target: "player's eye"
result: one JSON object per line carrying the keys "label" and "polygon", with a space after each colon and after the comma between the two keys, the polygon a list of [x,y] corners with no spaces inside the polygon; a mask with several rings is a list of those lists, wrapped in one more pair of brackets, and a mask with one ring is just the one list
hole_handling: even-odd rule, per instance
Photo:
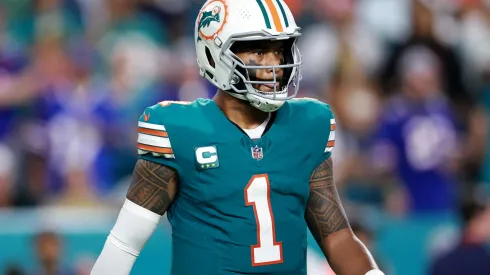
{"label": "player's eye", "polygon": [[276,55],[280,55],[283,54],[284,50],[283,52],[283,49],[279,49],[281,50],[277,50],[273,53]]}
{"label": "player's eye", "polygon": [[254,55],[260,56],[264,55],[264,51],[262,50],[255,50],[254,53]]}

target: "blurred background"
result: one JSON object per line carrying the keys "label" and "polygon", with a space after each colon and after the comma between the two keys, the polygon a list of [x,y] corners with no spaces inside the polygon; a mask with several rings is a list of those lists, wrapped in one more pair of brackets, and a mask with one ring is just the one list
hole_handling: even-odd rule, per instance
{"label": "blurred background", "polygon": [[[490,209],[488,205],[490,190],[490,137],[487,132],[490,122],[490,0],[285,0],[291,7],[303,32],[300,44],[304,60],[304,78],[299,96],[314,97],[331,104],[337,118],[337,142],[334,150],[335,178],[354,230],[371,250],[387,275],[490,274]],[[193,28],[195,19],[204,0],[0,0],[0,274],[79,275],[88,274],[116,218],[123,201],[136,159],[136,122],[144,108],[163,100],[193,100],[199,97],[212,97],[216,89],[199,77],[194,49]],[[170,249],[169,228],[165,219],[150,240],[136,264],[133,274],[169,274]],[[310,259],[323,263],[314,241],[310,241]]]}

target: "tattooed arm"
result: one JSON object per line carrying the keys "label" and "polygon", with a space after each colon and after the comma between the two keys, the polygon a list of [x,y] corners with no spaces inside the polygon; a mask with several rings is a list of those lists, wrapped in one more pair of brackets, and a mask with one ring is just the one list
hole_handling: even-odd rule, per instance
{"label": "tattooed arm", "polygon": [[318,166],[310,177],[310,194],[305,215],[308,226],[311,232],[336,274],[341,275],[364,275],[371,270],[377,269],[377,265],[367,249],[357,238],[351,230],[345,213],[340,201],[338,193],[333,179],[332,160],[330,157]]}
{"label": "tattooed arm", "polygon": [[127,199],[157,214],[162,215],[164,214],[176,195],[178,178],[177,172],[172,168],[140,159],[136,164],[133,174],[132,182],[127,193]]}
{"label": "tattooed arm", "polygon": [[129,275],[135,261],[146,242],[153,233],[161,217],[166,211],[172,202],[176,194],[178,185],[178,173],[172,168],[140,159],[137,163],[133,173],[132,182],[127,193],[126,200],[123,206],[116,222],[108,237],[103,249],[92,270],[91,275],[104,275],[108,274],[117,275]]}

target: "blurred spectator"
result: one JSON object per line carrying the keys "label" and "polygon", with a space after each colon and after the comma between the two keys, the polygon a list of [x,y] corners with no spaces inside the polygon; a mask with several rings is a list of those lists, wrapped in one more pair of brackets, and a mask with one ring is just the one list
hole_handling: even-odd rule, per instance
{"label": "blurred spectator", "polygon": [[310,3],[315,21],[312,25],[305,29],[304,34],[300,41],[304,62],[304,78],[302,85],[301,96],[313,96],[329,102],[332,106],[337,118],[337,128],[336,132],[337,142],[334,151],[336,158],[335,164],[336,174],[336,180],[340,186],[352,178],[363,177],[358,170],[363,141],[371,130],[377,115],[379,100],[373,78],[381,63],[383,57],[381,41],[356,18],[358,2],[349,0],[335,1],[321,1],[315,0]]}
{"label": "blurred spectator", "polygon": [[16,264],[11,264],[6,267],[4,272],[1,274],[8,275],[24,275],[26,274],[20,266]]}
{"label": "blurred spectator", "polygon": [[489,1],[464,1],[460,14],[461,34],[460,44],[462,60],[464,67],[465,77],[469,86],[473,89],[478,89],[482,83],[482,76],[486,70],[490,69],[490,5]]}
{"label": "blurred spectator", "polygon": [[383,55],[381,41],[368,29],[359,22],[356,16],[357,1],[349,0],[343,0],[339,1],[331,0],[314,0],[312,6],[314,7],[313,12],[315,23],[304,30],[304,34],[300,41],[300,47],[305,65],[303,70],[304,78],[304,83],[307,86],[312,85],[316,88],[329,86],[336,64],[338,64],[338,57],[342,55],[343,50],[350,51],[357,64],[364,74],[370,76],[375,75],[381,63]]}
{"label": "blurred spectator", "polygon": [[34,40],[45,39],[49,37],[56,38],[63,38],[67,39],[79,36],[83,33],[84,27],[81,18],[78,2],[74,0],[35,0],[37,1],[32,1],[34,6],[33,11],[33,26],[35,34]]}
{"label": "blurred spectator", "polygon": [[358,58],[354,49],[349,45],[348,41],[340,40],[339,51],[333,73],[331,82],[324,87],[325,100],[330,103],[333,109],[337,120],[336,137],[337,137],[336,146],[333,151],[336,157],[334,165],[336,171],[335,175],[337,184],[343,184],[344,181],[356,179],[363,178],[362,172],[358,168],[363,166],[358,164],[364,160],[360,157],[367,137],[370,135],[372,130],[379,115],[378,112],[381,103],[376,86],[363,68],[361,59]]}
{"label": "blurred spectator", "polygon": [[308,1],[294,0],[285,0],[286,3],[292,12],[295,17],[299,17],[303,11],[304,9],[305,2],[307,2]]}
{"label": "blurred spectator", "polygon": [[359,0],[357,2],[359,6],[357,15],[362,23],[384,41],[388,43],[400,42],[406,39],[406,37],[411,33],[410,18],[410,8],[413,0],[378,0],[374,1],[368,0]]}
{"label": "blurred spectator", "polygon": [[490,66],[484,76],[484,81],[482,97],[482,103],[484,110],[484,116],[483,123],[480,123],[480,128],[482,131],[486,145],[482,151],[480,146],[480,151],[483,155],[483,158],[479,172],[480,175],[479,180],[483,185],[486,196],[490,197],[490,134],[489,130],[490,120]]}
{"label": "blurred spectator", "polygon": [[82,255],[80,256],[79,256],[76,263],[75,264],[76,275],[90,275],[91,272],[94,265],[96,261],[96,255],[86,256]]}
{"label": "blurred spectator", "polygon": [[388,95],[399,91],[394,89],[400,80],[396,77],[400,75],[398,71],[405,55],[413,48],[417,48],[424,47],[429,50],[432,51],[440,65],[441,83],[441,91],[447,95],[458,114],[456,117],[460,125],[465,125],[471,105],[471,99],[464,86],[462,80],[462,67],[454,49],[446,46],[437,39],[434,33],[435,20],[433,13],[426,2],[421,0],[413,0],[412,15],[412,33],[408,39],[402,43],[394,46],[391,54],[382,71],[381,78],[381,83],[383,88],[383,92]]}
{"label": "blurred spectator", "polygon": [[63,242],[60,236],[53,232],[42,232],[35,236],[34,244],[36,255],[39,262],[39,266],[33,274],[40,275],[75,275],[75,272],[70,269],[71,268],[64,267],[62,263],[63,259]]}
{"label": "blurred spectator", "polygon": [[[400,62],[399,71],[402,85],[396,95],[387,102],[382,114],[374,140],[374,148],[372,154],[373,165],[379,171],[391,174],[402,183],[401,192],[395,192],[397,198],[389,201],[397,204],[390,206],[400,210],[418,213],[437,211],[453,211],[456,202],[457,184],[455,167],[458,150],[458,138],[454,121],[454,114],[446,101],[441,83],[441,64],[432,51],[423,46],[409,48]],[[405,206],[399,204],[406,201]]]}
{"label": "blurred spectator", "polygon": [[14,187],[15,177],[15,157],[13,153],[9,148],[2,144],[0,144],[0,163],[2,164],[0,167],[0,207],[8,207],[13,205],[15,201],[13,201],[15,193]]}
{"label": "blurred spectator", "polygon": [[490,238],[490,208],[486,208],[482,205],[474,201],[465,202],[461,208],[462,230],[460,242],[457,246],[441,257],[436,260],[431,266],[430,275],[457,275],[461,274],[474,275],[479,275],[490,274],[490,252],[487,247],[486,241]]}

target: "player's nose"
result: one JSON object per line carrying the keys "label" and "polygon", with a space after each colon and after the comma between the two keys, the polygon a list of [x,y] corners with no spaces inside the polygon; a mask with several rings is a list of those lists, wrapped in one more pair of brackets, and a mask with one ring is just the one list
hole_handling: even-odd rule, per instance
{"label": "player's nose", "polygon": [[270,66],[270,67],[266,69],[267,74],[273,74],[275,71],[276,76],[281,77],[282,75],[283,69],[278,67],[281,63],[281,56],[273,52],[269,52],[271,53],[267,53],[264,64],[266,66]]}

